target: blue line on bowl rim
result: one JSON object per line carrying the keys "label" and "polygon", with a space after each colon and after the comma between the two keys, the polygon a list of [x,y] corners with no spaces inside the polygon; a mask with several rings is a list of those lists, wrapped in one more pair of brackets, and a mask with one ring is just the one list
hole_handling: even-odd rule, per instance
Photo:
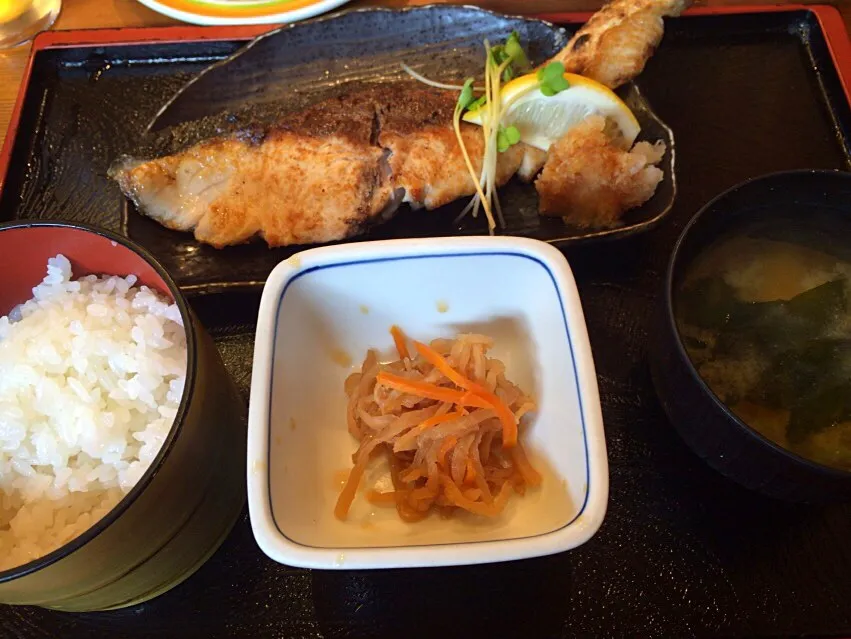
{"label": "blue line on bowl rim", "polygon": [[[279,297],[275,318],[279,317],[284,298],[289,287],[301,277],[317,271],[347,266],[408,260],[465,257],[517,257],[530,260],[541,266],[549,276],[554,288],[562,314],[563,325],[567,336],[580,411],[585,460],[585,493],[582,506],[573,518],[557,529],[520,538],[527,539],[549,535],[567,528],[580,518],[586,509],[591,491],[590,463],[585,414],[585,409],[579,384],[579,374],[565,307],[557,281],[550,268],[539,258],[523,253],[511,251],[477,251],[473,252],[459,252],[360,259],[313,266],[297,273],[287,281]],[[269,512],[276,528],[281,535],[291,543],[301,547],[328,550],[328,547],[309,546],[299,543],[287,536],[281,529],[275,516],[272,498],[271,473],[271,443],[272,434],[271,421],[274,380],[274,354],[276,350],[278,332],[276,323],[272,344],[270,367],[268,374],[269,384],[269,393],[267,419],[267,485]],[[458,545],[491,543],[510,540],[480,540],[464,542],[452,542],[424,544],[417,547]],[[346,547],[340,546],[331,549],[336,551],[369,550],[390,550],[400,548],[399,546],[362,547],[358,546]]]}

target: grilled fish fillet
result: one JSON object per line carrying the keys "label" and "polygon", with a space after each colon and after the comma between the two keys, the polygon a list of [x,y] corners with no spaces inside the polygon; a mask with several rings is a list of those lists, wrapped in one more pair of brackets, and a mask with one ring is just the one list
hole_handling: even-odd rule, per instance
{"label": "grilled fish fillet", "polygon": [[383,150],[371,144],[372,115],[363,109],[347,109],[342,100],[321,104],[258,137],[256,132],[202,142],[181,153],[145,162],[125,161],[112,169],[111,174],[141,211],[172,230],[193,231],[198,240],[216,246],[238,244],[260,234],[273,246],[293,243],[330,241],[344,237],[393,201],[392,187],[385,177]]}
{"label": "grilled fish fillet", "polygon": [[[467,170],[451,123],[456,97],[452,92],[407,86],[403,89],[390,85],[328,100],[287,118],[265,131],[246,131],[233,136],[202,142],[180,153],[148,161],[122,160],[109,172],[138,209],[170,229],[193,232],[197,240],[219,247],[241,243],[259,235],[271,246],[325,242],[347,238],[393,212],[403,202],[430,210],[475,192],[475,186]],[[527,174],[541,161],[538,150],[519,144],[499,156],[498,173],[500,184],[505,183],[524,165]],[[463,124],[462,134],[476,171],[480,172],[484,146],[480,127]]]}
{"label": "grilled fish fillet", "polygon": [[616,0],[596,12],[553,60],[563,62],[567,71],[591,78],[613,89],[631,80],[640,74],[660,43],[664,32],[663,18],[678,16],[691,4],[691,0]]}
{"label": "grilled fish fillet", "polygon": [[[375,91],[378,128],[377,144],[387,152],[390,178],[394,188],[404,192],[402,201],[416,208],[434,209],[476,192],[474,183],[467,168],[451,122],[458,94],[448,91],[403,88]],[[499,156],[497,168],[497,182],[503,185],[520,169],[527,153],[534,158],[537,149],[523,145],[515,145]],[[463,139],[476,173],[480,174],[485,145],[481,130],[478,126],[462,123],[461,130]]]}

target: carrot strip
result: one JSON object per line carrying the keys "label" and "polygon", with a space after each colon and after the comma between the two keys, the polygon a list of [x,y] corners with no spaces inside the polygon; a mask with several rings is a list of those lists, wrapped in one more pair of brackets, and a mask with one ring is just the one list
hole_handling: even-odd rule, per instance
{"label": "carrot strip", "polygon": [[481,398],[476,396],[469,396],[463,392],[420,381],[408,379],[382,370],[377,377],[377,383],[408,394],[417,395],[429,399],[461,405],[473,406],[480,408],[492,408],[489,404]]}
{"label": "carrot strip", "polygon": [[419,509],[410,503],[409,498],[409,492],[403,491],[395,491],[396,501],[396,506],[397,512],[402,520],[408,523],[412,523],[420,521],[427,517],[430,504],[426,504],[427,508]]}
{"label": "carrot strip", "polygon": [[441,415],[437,415],[427,418],[419,425],[415,427],[424,431],[437,425],[457,419],[463,415],[458,410]]}
{"label": "carrot strip", "polygon": [[[377,393],[354,380],[346,384],[346,391],[350,396],[350,409],[366,412],[354,416],[370,427],[353,433],[361,440],[360,449],[352,456],[354,464],[338,497],[333,513],[339,519],[346,520],[373,454],[381,451],[388,455],[392,485],[385,490],[363,489],[366,501],[377,506],[395,507],[401,520],[407,522],[421,521],[435,512],[443,518],[463,510],[480,516],[497,517],[504,509],[512,492],[523,494],[529,486],[538,486],[543,478],[530,462],[523,447],[518,441],[519,417],[535,405],[510,383],[506,395],[497,389],[500,382],[497,378],[505,368],[501,364],[488,372],[482,366],[485,348],[475,343],[471,353],[469,341],[435,342],[435,347],[411,339],[395,324],[390,331],[401,360],[380,369],[374,352],[370,351],[361,369],[370,368],[376,382]],[[438,402],[426,411],[432,416],[413,422],[408,417],[408,430],[380,431],[387,414],[397,417],[412,409],[421,408],[423,400]],[[421,434],[444,423],[432,433],[437,437],[425,442]],[[468,358],[476,373],[468,377],[466,373]],[[468,422],[476,424],[476,433],[468,433]],[[515,413],[511,408],[522,403]],[[387,395],[391,390],[393,399],[389,401]]]}
{"label": "carrot strip", "polygon": [[450,436],[445,439],[438,452],[438,464],[442,467],[446,468],[446,457],[448,453],[457,443],[457,438],[454,436]]}
{"label": "carrot strip", "polygon": [[428,418],[412,430],[418,435],[427,430],[442,423],[448,422],[463,416],[460,411],[455,411],[442,415],[436,415]]}
{"label": "carrot strip", "polygon": [[[475,393],[471,391],[467,391],[462,394],[461,401],[468,405],[474,405],[473,402],[482,402],[481,398]],[[480,407],[485,408],[493,408],[486,403],[482,403]]]}
{"label": "carrot strip", "polygon": [[366,498],[370,503],[381,506],[395,506],[397,499],[396,491],[380,492],[373,490],[369,490],[366,494]]}
{"label": "carrot strip", "polygon": [[484,468],[482,465],[480,460],[473,458],[473,464],[476,471],[475,482],[476,486],[482,491],[482,499],[487,503],[492,503],[493,497],[488,486],[487,479]]}
{"label": "carrot strip", "polygon": [[368,458],[362,458],[356,463],[349,475],[336,503],[334,511],[335,516],[341,520],[347,520],[348,512],[356,494],[358,486],[366,468],[368,462]]}
{"label": "carrot strip", "polygon": [[542,477],[538,471],[534,469],[529,461],[522,444],[518,443],[518,445],[510,450],[509,453],[517,471],[519,472],[526,484],[531,487],[535,487],[540,485],[542,481]]}
{"label": "carrot strip", "polygon": [[406,342],[406,337],[402,330],[396,325],[390,327],[390,332],[392,336],[398,353],[401,359],[403,360],[410,357]]}
{"label": "carrot strip", "polygon": [[477,488],[471,488],[461,491],[464,497],[474,502],[478,500],[482,496],[482,492]]}
{"label": "carrot strip", "polygon": [[465,473],[464,483],[474,483],[476,479],[477,475],[473,461],[471,458],[468,458],[466,462],[466,475]]}
{"label": "carrot strip", "polygon": [[498,398],[495,394],[491,393],[485,389],[485,392],[480,394],[483,399],[491,404],[492,408],[497,414],[503,427],[503,448],[512,448],[517,445],[518,437],[518,431],[516,418],[508,406]]}
{"label": "carrot strip", "polygon": [[500,513],[504,508],[510,495],[511,487],[509,483],[505,482],[501,487],[499,492],[494,502],[494,505]]}
{"label": "carrot strip", "polygon": [[400,476],[400,480],[405,483],[410,483],[415,481],[421,478],[426,477],[426,471],[421,467],[413,467],[404,472]]}
{"label": "carrot strip", "polygon": [[451,367],[444,357],[428,345],[414,340],[413,343],[415,348],[424,359],[435,367],[446,377],[456,385],[467,390],[472,390],[473,382]]}
{"label": "carrot strip", "polygon": [[438,473],[435,470],[434,474],[430,473],[424,486],[415,488],[408,493],[408,498],[409,502],[418,509],[423,509],[427,510],[438,495],[440,490],[440,482]]}
{"label": "carrot strip", "polygon": [[446,496],[450,502],[457,506],[473,513],[489,517],[496,517],[501,513],[507,501],[510,492],[511,486],[509,482],[504,483],[499,494],[492,505],[467,499],[455,483],[447,475],[441,475],[441,481],[444,487],[444,491]]}
{"label": "carrot strip", "polygon": [[408,488],[403,486],[400,478],[401,470],[401,461],[394,455],[391,447],[387,446],[385,449],[389,459],[391,478],[394,488],[394,499],[397,512],[400,518],[404,521],[410,523],[420,521],[426,517],[429,509],[419,510],[413,507],[409,502],[410,492]]}
{"label": "carrot strip", "polygon": [[495,411],[503,426],[503,447],[510,448],[517,444],[517,420],[511,409],[493,393],[479,383],[469,379],[451,367],[444,357],[429,346],[415,340],[414,345],[419,354],[436,368],[446,377],[455,384],[487,402],[488,407]]}

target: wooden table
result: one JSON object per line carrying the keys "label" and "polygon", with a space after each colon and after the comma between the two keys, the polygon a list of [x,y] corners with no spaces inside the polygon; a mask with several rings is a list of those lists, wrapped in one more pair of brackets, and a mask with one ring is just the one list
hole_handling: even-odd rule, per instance
{"label": "wooden table", "polygon": [[[55,29],[73,29],[119,27],[162,26],[179,24],[175,21],[148,9],[134,0],[64,0],[62,12],[55,25]],[[29,52],[29,45],[24,45],[0,54],[0,146],[2,146]],[[594,10],[600,6],[599,0],[481,0],[470,2],[458,0],[458,4],[477,4],[494,10],[517,13],[527,13]],[[437,2],[453,3],[453,0],[355,0],[350,6],[367,6],[372,5],[399,6],[431,4]],[[851,0],[839,0],[835,3],[840,9],[847,25],[851,24]],[[699,4],[723,5],[752,4],[758,0],[708,0]],[[780,0],[774,4],[793,4],[787,0]]]}

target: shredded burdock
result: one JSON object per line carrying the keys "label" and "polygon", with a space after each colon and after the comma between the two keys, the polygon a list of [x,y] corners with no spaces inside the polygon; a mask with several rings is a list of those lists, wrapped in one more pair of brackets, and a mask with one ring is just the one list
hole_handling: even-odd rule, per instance
{"label": "shredded burdock", "polygon": [[381,365],[376,352],[370,349],[360,370],[346,380],[348,430],[361,444],[353,456],[354,466],[337,500],[335,515],[345,521],[369,463],[380,455],[388,457],[393,491],[368,490],[365,497],[376,506],[395,507],[400,518],[408,523],[422,520],[434,512],[449,518],[460,510],[492,518],[502,513],[512,493],[523,495],[528,487],[540,486],[542,478],[530,463],[523,448],[521,419],[536,409],[534,400],[506,378],[502,361],[486,356],[494,341],[485,335],[460,334],[454,340],[437,339],[428,344],[410,340],[395,325],[391,330],[399,359]]}

